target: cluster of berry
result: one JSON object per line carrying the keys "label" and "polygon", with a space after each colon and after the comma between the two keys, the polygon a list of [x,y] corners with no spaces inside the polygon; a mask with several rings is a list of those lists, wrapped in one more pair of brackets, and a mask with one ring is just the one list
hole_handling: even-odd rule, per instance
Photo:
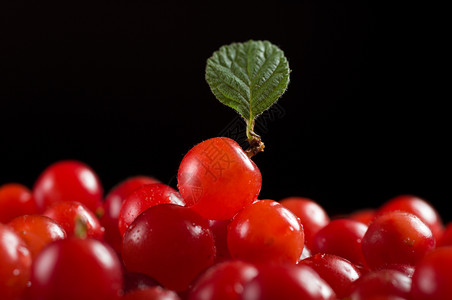
{"label": "cluster of berry", "polygon": [[262,182],[261,172],[234,140],[218,137],[202,142],[191,149],[182,160],[178,174],[178,191],[148,176],[132,177],[120,183],[103,199],[103,190],[97,175],[85,164],[75,161],[62,161],[49,166],[40,176],[31,191],[19,184],[0,185],[0,298],[4,300],[118,299],[129,300],[150,299],[227,300],[300,299],[402,300],[435,299],[450,299],[452,291],[452,225],[444,227],[435,209],[422,199],[412,196],[400,196],[390,200],[377,209],[364,210],[331,220],[323,208],[311,199],[293,197],[277,201],[266,199],[258,200]]}

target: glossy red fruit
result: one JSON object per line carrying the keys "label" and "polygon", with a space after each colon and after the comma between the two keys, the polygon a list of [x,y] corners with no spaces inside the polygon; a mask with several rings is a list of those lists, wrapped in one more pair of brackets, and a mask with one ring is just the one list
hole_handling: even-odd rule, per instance
{"label": "glossy red fruit", "polygon": [[79,202],[58,202],[46,209],[46,211],[42,214],[56,221],[66,232],[67,236],[89,237],[101,240],[103,238],[104,230],[96,216],[89,209]]}
{"label": "glossy red fruit", "polygon": [[401,195],[391,199],[381,206],[378,210],[376,214],[381,215],[387,212],[392,211],[403,211],[408,212],[416,216],[428,226],[431,230],[436,240],[440,238],[444,229],[444,227],[440,217],[437,211],[433,207],[433,206],[423,199],[416,196],[410,195]]}
{"label": "glossy red fruit", "polygon": [[139,272],[147,275],[155,279],[165,287],[177,291],[184,291],[193,279],[202,271],[213,264],[215,253],[213,236],[207,221],[189,208],[172,204],[160,204],[150,208],[138,216],[125,232],[123,241],[122,256],[126,269],[131,272]]}
{"label": "glossy red fruit", "polygon": [[242,295],[242,300],[292,300],[296,299],[311,300],[331,300],[336,299],[334,292],[328,284],[311,268],[307,266],[285,265],[276,265],[270,264],[261,267],[257,276],[246,284]]}
{"label": "glossy red fruit", "polygon": [[169,186],[164,184],[149,184],[143,186],[129,194],[129,195],[122,204],[119,216],[119,229],[121,236],[123,235],[129,225],[134,221],[137,216],[150,207],[160,204],[175,204],[183,206],[185,204],[178,192]]}
{"label": "glossy red fruit", "polygon": [[309,247],[311,247],[313,243],[314,235],[322,228],[328,224],[330,220],[327,214],[323,208],[319,204],[315,202],[310,199],[301,197],[291,197],[280,200],[280,203],[287,208],[299,218],[304,230],[305,236],[305,244]]}
{"label": "glossy red fruit", "polygon": [[364,266],[365,262],[361,248],[361,241],[367,229],[366,225],[360,222],[348,219],[337,219],[331,221],[328,225],[321,229],[314,237],[314,244],[312,250],[315,253],[328,253],[343,257],[348,260],[357,265]]}
{"label": "glossy red fruit", "polygon": [[0,296],[2,300],[16,300],[25,291],[30,274],[30,269],[32,261],[31,255],[24,242],[12,229],[5,225],[0,223]]}
{"label": "glossy red fruit", "polygon": [[299,259],[302,253],[304,245],[304,237],[303,228],[297,217],[286,208],[277,202],[272,200],[261,200],[246,207],[235,215],[228,227],[227,241],[230,254],[234,258],[256,263],[266,263],[270,262],[281,263],[291,263],[295,264]]}
{"label": "glossy red fruit", "polygon": [[37,214],[38,212],[30,191],[27,187],[21,184],[15,183],[8,183],[0,186],[0,223],[7,223],[17,216],[28,214]]}
{"label": "glossy red fruit", "polygon": [[360,277],[354,284],[352,291],[348,299],[353,300],[363,300],[374,299],[371,297],[400,297],[403,299],[409,299],[409,295],[411,284],[411,279],[404,274],[398,271],[390,269],[383,269],[381,270],[368,272]]}
{"label": "glossy red fruit", "polygon": [[240,300],[243,289],[244,286],[258,274],[258,271],[256,267],[249,263],[237,260],[229,260],[217,264],[211,267],[198,278],[195,283],[188,296],[188,300]]}
{"label": "glossy red fruit", "polygon": [[59,300],[63,299],[68,300],[113,300],[118,298],[122,289],[123,280],[122,275],[121,264],[114,251],[109,247],[97,240],[91,239],[69,238],[57,241],[51,244],[42,250],[36,258],[32,266],[30,294],[32,299],[41,300]]}
{"label": "glossy red fruit", "polygon": [[119,231],[118,223],[120,210],[123,202],[129,194],[146,184],[160,183],[157,179],[145,176],[134,176],[136,177],[131,177],[121,182],[112,189],[107,195],[103,204],[103,213],[100,220],[101,224],[105,229],[104,239],[115,251],[120,252],[122,241],[122,237]]}
{"label": "glossy red fruit", "polygon": [[452,291],[452,247],[441,247],[434,250],[421,259],[416,266],[413,276],[412,281],[411,300],[424,300],[428,299],[443,300],[451,299]]}
{"label": "glossy red fruit", "polygon": [[316,254],[299,262],[298,266],[308,266],[315,270],[323,280],[324,280],[328,283],[335,293],[337,297],[341,299],[349,295],[353,283],[361,276],[360,272],[350,261],[338,256],[330,254]]}
{"label": "glossy red fruit", "polygon": [[160,287],[152,287],[148,288],[139,290],[135,290],[125,294],[121,299],[122,300],[181,300],[181,299],[175,292],[168,290],[166,290]]}
{"label": "glossy red fruit", "polygon": [[179,167],[178,176],[178,188],[185,202],[206,219],[225,220],[232,218],[240,209],[256,200],[261,188],[262,178],[259,170],[252,160],[248,158],[244,152],[236,142],[231,139],[223,137],[217,137],[202,142],[191,149],[184,157]]}
{"label": "glossy red fruit", "polygon": [[42,212],[50,206],[56,203],[64,201],[76,201],[81,203],[94,212],[102,205],[103,189],[99,179],[95,172],[87,165],[77,161],[68,160],[58,162],[51,165],[43,171],[35,183],[33,190],[33,196],[36,204],[39,211]]}
{"label": "glossy red fruit", "polygon": [[28,249],[29,249],[33,259],[45,246],[54,241],[66,238],[66,232],[58,223],[49,217],[38,215],[25,215],[17,217],[7,224],[22,238],[22,239],[26,244]]}
{"label": "glossy red fruit", "polygon": [[362,245],[362,250],[368,266],[373,269],[381,268],[386,265],[397,264],[405,264],[414,265],[427,253],[435,247],[435,240],[430,229],[416,216],[407,212],[395,211],[383,214],[378,217],[372,222],[363,238]]}

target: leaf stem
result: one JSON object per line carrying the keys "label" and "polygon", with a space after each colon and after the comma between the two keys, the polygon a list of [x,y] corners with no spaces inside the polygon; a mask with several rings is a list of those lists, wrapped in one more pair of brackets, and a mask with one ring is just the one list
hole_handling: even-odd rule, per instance
{"label": "leaf stem", "polygon": [[264,150],[265,146],[260,136],[254,132],[254,123],[255,125],[254,118],[250,123],[248,120],[246,121],[247,125],[246,133],[248,141],[250,145],[250,147],[249,148],[245,150],[245,152],[249,158],[254,157],[257,153],[265,151]]}

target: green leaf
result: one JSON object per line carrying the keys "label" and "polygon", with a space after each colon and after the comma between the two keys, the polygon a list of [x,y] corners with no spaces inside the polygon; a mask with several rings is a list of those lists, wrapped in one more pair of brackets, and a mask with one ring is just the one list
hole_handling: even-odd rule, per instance
{"label": "green leaf", "polygon": [[251,40],[244,43],[235,43],[222,47],[214,53],[212,57],[208,59],[205,78],[217,99],[224,104],[236,110],[246,121],[249,128],[254,126],[254,119],[276,102],[285,91],[289,82],[289,75],[290,71],[288,63],[283,51],[268,41],[255,41]]}

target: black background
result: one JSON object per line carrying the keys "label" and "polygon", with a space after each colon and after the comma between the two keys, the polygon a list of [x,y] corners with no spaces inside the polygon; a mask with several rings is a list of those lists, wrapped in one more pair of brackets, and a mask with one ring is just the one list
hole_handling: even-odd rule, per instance
{"label": "black background", "polygon": [[111,3],[13,1],[0,3],[0,184],[15,181],[31,186],[44,167],[60,159],[77,159],[85,162],[98,172],[106,191],[126,177],[139,174],[152,175],[175,187],[177,168],[185,152],[201,141],[224,133],[236,117],[236,113],[216,101],[204,79],[205,60],[223,44],[258,39],[269,40],[284,50],[292,70],[290,86],[277,105],[283,114],[262,116],[266,123],[259,128],[267,150],[254,158],[263,175],[261,198],[279,199],[293,195],[310,197],[322,204],[331,215],[345,213],[364,207],[375,207],[397,194],[410,193],[426,198],[436,206],[445,221],[452,220],[447,210],[450,194],[450,119],[446,103],[444,68],[444,29],[438,7],[397,2],[389,5],[376,1],[275,1],[271,4],[244,2],[176,3],[172,1],[135,1]]}

